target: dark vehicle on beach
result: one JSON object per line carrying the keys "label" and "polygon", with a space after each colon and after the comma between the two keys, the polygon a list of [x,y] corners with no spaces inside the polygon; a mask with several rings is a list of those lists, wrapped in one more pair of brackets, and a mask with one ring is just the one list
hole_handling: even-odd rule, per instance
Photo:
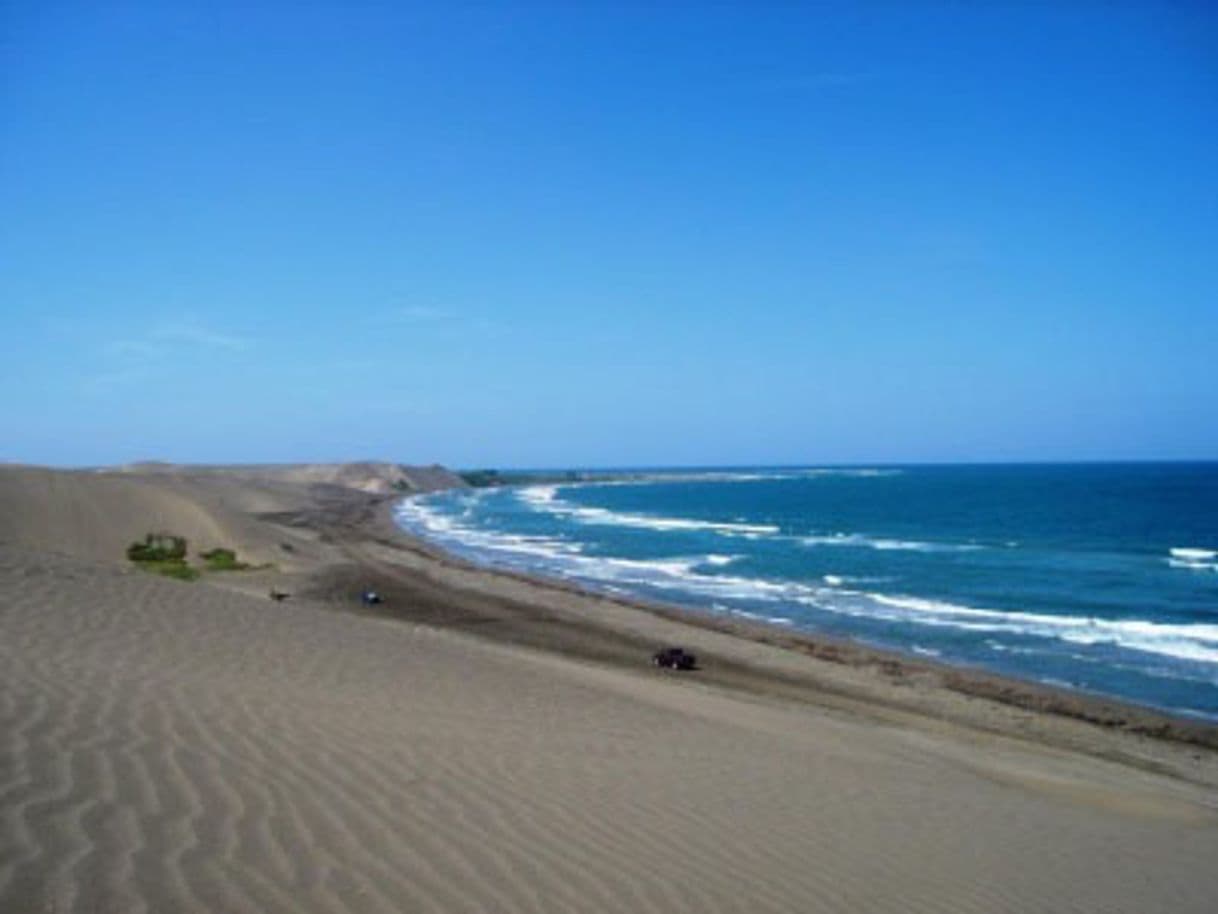
{"label": "dark vehicle on beach", "polygon": [[380,605],[384,600],[379,593],[374,590],[366,590],[361,595],[361,600],[364,606]]}
{"label": "dark vehicle on beach", "polygon": [[679,647],[667,647],[653,655],[653,663],[658,667],[676,670],[692,670],[697,668],[697,656]]}

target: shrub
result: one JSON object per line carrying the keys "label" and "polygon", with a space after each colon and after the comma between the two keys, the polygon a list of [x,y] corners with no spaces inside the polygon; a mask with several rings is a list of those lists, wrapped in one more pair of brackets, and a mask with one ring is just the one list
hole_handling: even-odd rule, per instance
{"label": "shrub", "polygon": [[230,549],[218,547],[201,554],[201,558],[205,561],[208,569],[215,571],[223,571],[244,570],[250,568],[249,564],[237,560],[236,552]]}
{"label": "shrub", "polygon": [[163,561],[140,562],[136,565],[142,570],[185,581],[194,581],[200,576],[200,571],[180,560],[167,560]]}
{"label": "shrub", "polygon": [[130,544],[126,551],[127,557],[143,570],[182,580],[195,580],[199,575],[199,571],[186,563],[187,545],[187,538],[165,533],[147,533],[143,541]]}
{"label": "shrub", "polygon": [[130,560],[137,562],[184,561],[187,551],[187,538],[165,533],[147,533],[143,542],[132,543],[127,550],[127,555]]}
{"label": "shrub", "polygon": [[503,478],[497,470],[489,469],[471,471],[465,471],[458,474],[470,487],[483,488],[496,486],[504,484]]}

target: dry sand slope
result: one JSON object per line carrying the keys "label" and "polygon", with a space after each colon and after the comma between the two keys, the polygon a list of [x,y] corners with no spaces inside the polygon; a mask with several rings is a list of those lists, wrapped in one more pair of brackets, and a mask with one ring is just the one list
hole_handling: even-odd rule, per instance
{"label": "dry sand slope", "polygon": [[[0,914],[38,912],[897,911],[1214,911],[1218,904],[1218,797],[1213,789],[1153,771],[1210,771],[1208,749],[1174,747],[1197,764],[1158,766],[1143,752],[1139,768],[907,715],[885,716],[723,688],[712,675],[662,677],[587,646],[613,633],[590,623],[575,640],[550,635],[529,647],[488,640],[511,626],[549,632],[523,616],[514,624],[492,594],[459,589],[475,578],[525,614],[540,592],[527,585],[432,565],[416,552],[392,575],[405,603],[426,598],[420,617],[469,624],[438,628],[406,621],[347,614],[298,598],[283,604],[210,586],[162,580],[124,567],[121,548],[151,525],[276,559],[285,540],[300,584],[336,560],[358,578],[370,572],[352,558],[391,551],[390,539],[362,542],[359,526],[311,527],[301,520],[323,502],[332,517],[345,518],[346,501],[274,473],[73,474],[0,469]],[[482,625],[473,608],[488,602],[504,619]],[[764,666],[774,649],[740,642]],[[565,644],[583,645],[583,661],[559,654]],[[570,597],[574,619],[597,605]],[[647,631],[671,631],[675,622],[650,619]],[[780,663],[815,663],[781,651]],[[1141,746],[1130,733],[1107,737]]]}
{"label": "dry sand slope", "polygon": [[[5,546],[0,563],[0,911],[124,911],[1211,911],[1218,896],[1218,831],[1208,797],[1188,787],[1094,762],[1033,757],[976,746],[968,758],[925,737],[810,710],[750,702],[685,681],[648,680],[422,627],[267,601]],[[1117,785],[1105,803],[1078,793],[1083,783]]]}
{"label": "dry sand slope", "polygon": [[167,464],[140,465],[113,471],[66,471],[35,467],[0,465],[0,542],[106,561],[122,561],[126,546],[149,532],[168,531],[188,537],[193,553],[218,546],[235,548],[252,562],[273,562],[290,570],[313,567],[335,557],[307,531],[270,525],[258,517],[269,513],[297,511],[316,504],[318,490],[386,493],[401,483],[423,491],[460,481],[441,468],[368,463],[340,465],[326,464],[267,467],[233,467],[179,466]]}
{"label": "dry sand slope", "polygon": [[[151,476],[81,471],[68,472],[32,467],[0,467],[0,541],[47,551],[122,563],[127,545],[151,531],[169,531],[188,537],[192,553],[219,545],[235,548],[254,561],[292,561],[293,555],[282,550],[252,514],[293,508],[303,504],[304,492],[271,480],[259,483],[233,478],[201,479],[187,475],[160,474]],[[307,540],[299,538],[292,545],[306,550],[306,558],[312,558]]]}

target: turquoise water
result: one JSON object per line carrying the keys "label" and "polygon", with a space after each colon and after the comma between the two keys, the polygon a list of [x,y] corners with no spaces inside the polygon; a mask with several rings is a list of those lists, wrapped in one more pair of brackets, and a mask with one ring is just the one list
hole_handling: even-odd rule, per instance
{"label": "turquoise water", "polygon": [[653,472],[627,482],[562,485],[544,484],[444,493],[405,500],[397,511],[401,526],[482,563],[575,580],[587,586],[681,605],[697,611],[746,617],[1114,697],[1218,721],[1218,464],[961,466],[746,469]]}

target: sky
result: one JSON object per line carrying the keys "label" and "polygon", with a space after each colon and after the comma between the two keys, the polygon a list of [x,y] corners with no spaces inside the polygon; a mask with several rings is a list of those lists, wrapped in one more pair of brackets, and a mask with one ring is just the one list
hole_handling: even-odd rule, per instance
{"label": "sky", "polygon": [[636,466],[1218,458],[1218,10],[1204,3],[633,3],[68,3],[3,0],[0,24],[0,460],[79,466],[149,459],[208,462],[374,459],[495,467]]}

